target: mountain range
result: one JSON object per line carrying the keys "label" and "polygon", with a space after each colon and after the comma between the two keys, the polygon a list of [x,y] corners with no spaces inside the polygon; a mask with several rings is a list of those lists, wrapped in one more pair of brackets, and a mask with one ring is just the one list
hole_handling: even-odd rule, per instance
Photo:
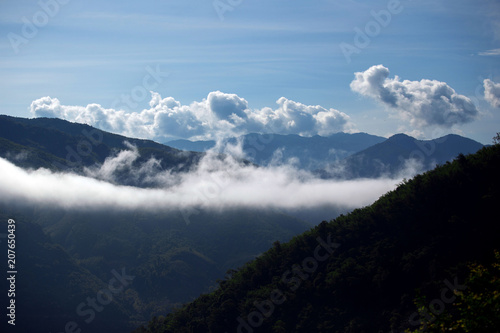
{"label": "mountain range", "polygon": [[[484,146],[480,143],[464,137],[452,134],[432,140],[418,140],[404,134],[398,134],[386,139],[382,137],[363,133],[337,133],[327,137],[303,137],[296,135],[259,134],[254,133],[224,140],[219,153],[225,153],[224,146],[240,144],[245,158],[258,165],[267,166],[273,164],[290,164],[298,168],[314,172],[324,178],[377,178],[383,176],[395,177],[411,166],[418,171],[431,170],[434,166],[453,160],[459,153],[466,154],[473,153]],[[24,168],[35,168],[44,167],[52,170],[80,172],[86,167],[104,163],[106,159],[121,150],[130,148],[125,142],[138,148],[138,157],[134,164],[140,165],[153,158],[161,162],[156,171],[186,172],[199,162],[205,152],[216,147],[216,141],[194,141],[182,140],[170,141],[167,146],[153,141],[130,138],[110,133],[85,125],[52,118],[42,118],[28,119],[0,115],[0,156]],[[130,183],[130,170],[125,170],[119,179],[123,184],[140,185],[136,182]]]}
{"label": "mountain range", "polygon": [[[264,166],[290,162],[325,178],[340,177],[333,171],[340,165],[345,169],[342,178],[377,177],[397,174],[412,161],[425,170],[442,163],[435,171],[419,176],[383,197],[375,204],[309,230],[312,225],[276,209],[259,207],[214,209],[197,207],[187,221],[182,209],[163,208],[150,210],[109,207],[82,207],[49,206],[34,202],[9,200],[8,195],[0,198],[0,219],[16,219],[17,235],[16,251],[19,264],[18,327],[19,331],[37,331],[41,328],[56,332],[80,329],[95,332],[125,332],[137,328],[141,332],[223,332],[237,329],[232,318],[249,318],[255,302],[262,304],[274,289],[285,289],[279,277],[289,267],[295,278],[305,277],[296,268],[315,251],[316,239],[340,243],[339,257],[330,257],[316,278],[305,281],[299,294],[287,293],[285,305],[276,309],[279,316],[258,326],[263,332],[326,331],[331,328],[361,332],[371,319],[381,328],[405,326],[396,321],[409,311],[417,287],[427,291],[448,271],[463,272],[465,259],[486,261],[498,230],[487,218],[498,195],[497,186],[498,146],[481,149],[482,144],[454,135],[430,141],[419,141],[405,135],[397,135],[387,139],[366,134],[340,133],[329,138],[253,134],[227,140],[231,144],[243,143],[243,150],[251,162],[261,161]],[[139,191],[158,185],[139,172],[147,165],[149,174],[168,174],[175,179],[196,169],[207,153],[184,151],[151,141],[125,137],[80,124],[49,118],[28,119],[0,116],[0,156],[25,170],[45,168],[58,175],[69,174],[95,178]],[[460,250],[467,233],[472,236],[473,251]],[[372,300],[366,303],[359,315],[352,314],[364,294]],[[115,163],[112,176],[101,173],[111,162]],[[119,278],[125,283],[118,289],[110,285]],[[7,244],[0,231],[0,247],[6,251]],[[375,298],[388,294],[387,300],[376,304]],[[339,300],[332,305],[324,297],[329,295]],[[473,210],[480,221],[471,226]],[[172,314],[172,310],[193,301],[190,305]],[[408,286],[397,285],[401,279],[408,279]],[[333,157],[322,164],[318,162],[326,155]],[[92,299],[98,299],[101,305],[91,306]],[[2,280],[2,290],[8,290],[7,281]],[[355,288],[360,290],[353,295],[346,291]],[[388,290],[396,284],[398,293]],[[478,150],[477,155],[463,155]],[[394,303],[399,296],[402,304]],[[245,166],[250,162],[239,160]],[[143,327],[154,316],[158,316]]]}
{"label": "mountain range", "polygon": [[461,153],[465,154],[474,153],[484,146],[481,143],[458,135],[447,135],[443,137],[431,140],[418,140],[404,134],[396,134],[387,139],[382,137],[363,133],[337,133],[327,137],[314,136],[310,137],[303,137],[296,135],[257,134],[253,133],[225,140],[216,148],[216,141],[197,141],[181,140],[171,141],[166,144],[179,149],[203,152],[213,149],[223,149],[227,145],[241,143],[243,152],[249,160],[259,165],[288,164],[313,172],[324,178],[361,178],[396,177],[405,172],[408,168],[421,172],[429,170],[438,165],[452,160]]}
{"label": "mountain range", "polygon": [[[83,169],[103,164],[107,158],[114,156],[120,151],[128,149],[132,146],[137,148],[138,156],[133,165],[141,165],[153,158],[159,162],[156,166],[158,172],[169,170],[173,172],[183,172],[188,170],[198,163],[203,154],[195,152],[186,152],[148,140],[135,139],[103,131],[87,125],[70,122],[55,118],[39,118],[29,119],[0,115],[0,156],[24,168],[38,169],[42,167],[55,171],[62,171],[82,173]],[[120,178],[125,185],[138,185],[138,183],[130,183],[131,170],[123,170]]]}
{"label": "mountain range", "polygon": [[395,177],[408,171],[413,173],[426,171],[432,169],[437,165],[445,163],[452,160],[460,154],[469,154],[474,153],[484,146],[480,143],[475,141],[458,135],[450,134],[440,138],[431,140],[419,140],[404,134],[397,134],[380,143],[358,152],[348,157],[337,163],[330,164],[327,169],[324,169],[319,172],[325,178],[333,177],[353,179],[358,178],[376,178],[386,176]]}
{"label": "mountain range", "polygon": [[[250,209],[238,208],[219,210],[192,208],[187,212],[180,208],[135,209],[111,207],[92,207],[76,208],[49,205],[23,200],[12,201],[6,193],[0,197],[0,215],[3,221],[14,218],[17,227],[18,293],[17,330],[28,332],[43,330],[57,332],[66,331],[65,325],[75,323],[82,331],[103,332],[127,332],[158,314],[171,311],[174,307],[196,298],[200,293],[209,291],[228,269],[236,268],[265,251],[277,240],[285,241],[309,228],[310,224],[273,209]],[[185,152],[150,141],[123,137],[88,126],[55,119],[28,119],[0,116],[0,156],[25,169],[45,168],[57,174],[75,174],[88,177],[88,171],[101,167],[124,151],[137,153],[126,171],[118,165],[118,176],[113,178],[113,183],[139,190],[150,185],[136,177],[137,170],[152,161],[156,161],[153,173],[180,174],[195,168],[204,154],[193,152]],[[112,301],[102,300],[93,311],[87,300],[109,293],[108,283],[117,274],[135,277],[120,293],[112,293]],[[0,238],[0,247],[7,252],[6,238]],[[9,290],[3,286],[8,280],[2,279],[2,290]],[[2,177],[10,177],[2,169]]]}
{"label": "mountain range", "polygon": [[[364,133],[349,134],[340,132],[327,137],[316,136],[306,137],[295,135],[261,134],[253,133],[224,140],[222,146],[229,144],[234,145],[241,142],[243,152],[248,159],[257,164],[265,166],[274,163],[292,163],[303,169],[312,170],[320,168],[327,163],[338,161],[352,154],[367,148],[375,144],[385,141],[385,138]],[[208,151],[216,146],[216,141],[202,141],[176,140],[165,143],[170,146],[179,149],[203,152]]]}
{"label": "mountain range", "polygon": [[497,217],[496,205],[500,199],[500,144],[467,156],[461,155],[455,160],[404,182],[395,190],[384,195],[372,205],[323,223],[283,244],[276,242],[267,252],[236,270],[229,271],[227,276],[215,291],[204,295],[174,312],[154,319],[146,326],[136,329],[137,333],[233,332],[305,332],[331,333],[350,332],[498,332],[500,325],[500,299],[497,294],[500,287],[500,258],[498,238],[500,227]]}

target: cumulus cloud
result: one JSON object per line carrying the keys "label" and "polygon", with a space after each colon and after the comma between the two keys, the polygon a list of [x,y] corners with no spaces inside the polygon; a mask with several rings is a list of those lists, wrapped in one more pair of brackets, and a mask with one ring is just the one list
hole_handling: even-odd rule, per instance
{"label": "cumulus cloud", "polygon": [[274,109],[267,107],[248,114],[253,123],[267,133],[284,134],[298,134],[304,136],[311,136],[316,134],[325,136],[342,131],[350,131],[353,126],[348,115],[332,108],[328,109],[318,105],[314,106],[306,105],[282,97],[277,100],[278,108]]}
{"label": "cumulus cloud", "polygon": [[120,132],[126,132],[126,124],[123,120],[125,113],[124,111],[117,111],[110,109],[105,109],[98,104],[90,104],[85,107],[77,106],[70,106],[62,105],[57,98],[52,98],[47,96],[33,101],[30,106],[30,112],[35,117],[39,117],[60,118],[75,122],[89,124],[106,131],[116,130]]}
{"label": "cumulus cloud", "polygon": [[500,83],[496,83],[489,79],[485,79],[483,83],[485,91],[485,98],[493,107],[500,108]]}
{"label": "cumulus cloud", "polygon": [[195,101],[188,105],[183,105],[172,97],[162,98],[158,92],[151,92],[150,108],[137,112],[126,112],[122,110],[107,109],[98,104],[90,104],[86,106],[74,106],[62,105],[57,98],[45,97],[33,101],[30,108],[31,114],[35,117],[56,117],[97,127],[104,130],[128,136],[152,139],[158,141],[181,138],[188,139],[211,139],[246,134],[252,132],[283,134],[298,134],[306,136],[318,135],[328,135],[342,131],[353,131],[353,126],[348,115],[332,108],[328,109],[321,106],[315,106],[305,105],[282,97],[278,99],[276,108],[267,107],[260,109],[251,109],[247,101],[235,94],[230,94],[217,91],[209,93],[207,97],[200,102]]}
{"label": "cumulus cloud", "polygon": [[433,80],[423,79],[419,81],[400,80],[398,76],[389,79],[389,69],[381,65],[376,65],[363,72],[355,72],[355,78],[350,85],[352,90],[364,96],[370,97],[395,111],[399,117],[410,122],[412,126],[420,128],[432,125],[449,128],[454,125],[468,123],[476,119],[479,115],[479,111],[468,97],[456,93],[454,89],[444,82]]}
{"label": "cumulus cloud", "polygon": [[[297,209],[331,206],[351,208],[360,207],[371,203],[387,191],[394,189],[399,180],[395,179],[363,179],[348,181],[318,179],[311,174],[286,165],[267,167],[259,167],[243,164],[229,155],[222,155],[211,152],[204,157],[195,169],[188,173],[171,174],[167,172],[157,172],[154,159],[136,167],[142,175],[149,175],[148,182],[157,187],[143,188],[113,184],[115,177],[123,168],[132,166],[137,157],[137,150],[130,145],[129,149],[112,156],[102,165],[86,170],[87,177],[68,173],[54,173],[46,169],[32,170],[25,170],[18,167],[4,159],[0,159],[0,201],[29,202],[58,207],[77,209],[105,209],[116,208],[123,209],[170,210],[183,210],[195,208],[220,209],[237,207]],[[238,145],[230,148],[236,150],[242,148]]]}

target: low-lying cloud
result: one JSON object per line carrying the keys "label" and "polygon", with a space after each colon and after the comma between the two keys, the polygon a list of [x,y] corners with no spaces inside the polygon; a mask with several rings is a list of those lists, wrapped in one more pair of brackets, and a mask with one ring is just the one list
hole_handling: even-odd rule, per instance
{"label": "low-lying cloud", "polygon": [[321,106],[305,105],[283,97],[277,100],[277,108],[266,107],[261,109],[251,109],[247,101],[235,94],[228,94],[219,91],[209,92],[208,97],[199,102],[195,101],[189,105],[183,105],[172,97],[162,98],[158,92],[151,92],[152,96],[149,104],[150,108],[137,112],[128,112],[121,110],[107,109],[98,104],[90,104],[86,106],[74,106],[62,105],[58,98],[44,97],[31,102],[30,113],[35,117],[54,117],[80,123],[85,123],[103,130],[121,134],[127,136],[151,139],[162,142],[174,139],[187,139],[198,140],[234,136],[254,132],[280,134],[297,134],[305,136],[320,135],[327,136],[337,132],[353,130],[353,126],[348,115],[332,108],[328,109]]}
{"label": "low-lying cloud", "polygon": [[371,66],[367,71],[355,73],[355,78],[351,83],[351,89],[355,92],[373,99],[395,111],[399,117],[410,122],[413,127],[423,128],[430,126],[438,126],[448,128],[457,125],[471,122],[478,117],[479,111],[468,97],[456,93],[454,89],[445,83],[435,80],[422,79],[421,81],[411,81],[407,80],[401,81],[399,77],[389,78],[389,69],[381,65]]}
{"label": "low-lying cloud", "polygon": [[138,157],[137,151],[131,145],[129,149],[109,158],[102,165],[85,169],[86,176],[67,173],[55,173],[45,169],[31,170],[24,170],[4,159],[0,159],[0,201],[26,202],[71,209],[130,209],[163,210],[199,208],[206,209],[249,208],[267,208],[298,209],[330,206],[343,207],[350,209],[370,204],[387,191],[394,189],[399,180],[386,178],[380,179],[363,179],[346,181],[318,179],[311,174],[286,165],[266,167],[244,164],[229,155],[222,156],[211,152],[204,157],[195,169],[187,173],[158,172],[154,165],[159,161],[152,160],[138,167],[149,188],[118,185],[115,174],[125,167],[132,167],[134,162]]}

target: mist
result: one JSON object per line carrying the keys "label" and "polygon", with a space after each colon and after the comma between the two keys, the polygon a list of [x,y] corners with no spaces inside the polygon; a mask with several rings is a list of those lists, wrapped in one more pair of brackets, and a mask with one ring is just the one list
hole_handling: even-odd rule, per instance
{"label": "mist", "polygon": [[[347,210],[371,204],[383,194],[395,188],[401,179],[383,178],[378,179],[334,180],[321,179],[306,171],[297,169],[292,165],[285,164],[262,167],[243,161],[244,153],[239,145],[226,147],[225,151],[232,153],[222,155],[216,152],[220,147],[208,152],[190,172],[178,173],[158,170],[159,161],[152,159],[138,166],[134,163],[140,155],[135,147],[128,145],[128,149],[109,157],[103,164],[85,169],[83,175],[71,173],[56,173],[46,169],[30,170],[21,169],[5,159],[0,159],[0,201],[19,203],[24,202],[48,206],[52,208],[81,209],[160,210],[213,209],[222,210],[232,208],[275,208],[292,211],[322,209],[326,207],[341,207]],[[124,186],[117,181],[116,173],[121,171],[127,167],[131,176],[141,180],[141,186]]]}

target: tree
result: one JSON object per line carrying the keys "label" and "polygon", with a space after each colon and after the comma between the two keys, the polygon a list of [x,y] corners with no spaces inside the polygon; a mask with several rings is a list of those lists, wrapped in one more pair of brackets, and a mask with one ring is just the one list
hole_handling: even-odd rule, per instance
{"label": "tree", "polygon": [[497,132],[495,137],[493,137],[493,144],[500,144],[500,132]]}
{"label": "tree", "polygon": [[[452,315],[450,312],[437,316],[430,314],[423,321],[419,329],[410,332],[414,333],[427,332],[493,332],[500,327],[500,253],[495,250],[495,261],[489,268],[479,264],[473,264],[469,266],[470,272],[467,284],[467,289],[463,291],[455,291],[457,298],[454,304],[455,310]],[[415,302],[421,306],[421,301]]]}

